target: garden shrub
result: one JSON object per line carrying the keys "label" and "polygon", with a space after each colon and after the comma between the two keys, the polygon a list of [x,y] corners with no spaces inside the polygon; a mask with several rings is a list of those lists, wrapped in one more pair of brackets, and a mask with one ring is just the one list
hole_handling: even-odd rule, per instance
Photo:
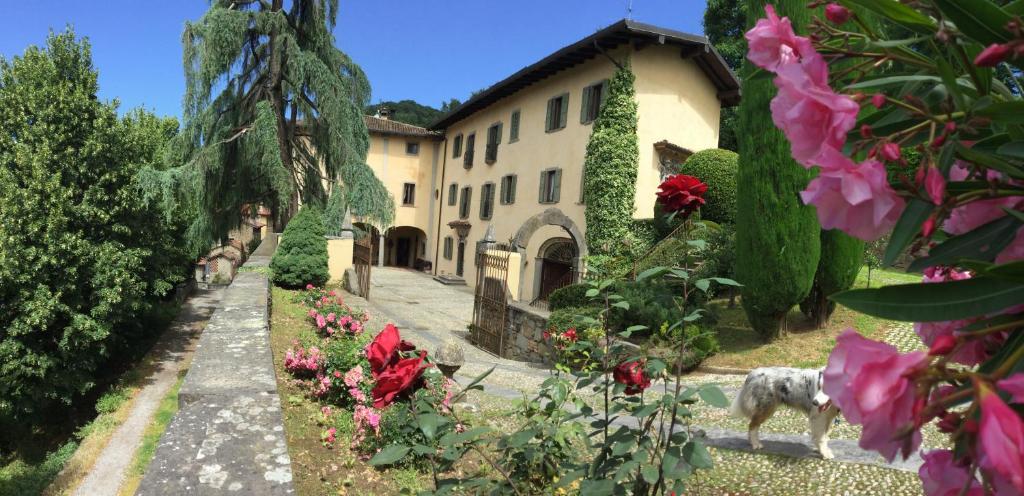
{"label": "garden shrub", "polygon": [[707,149],[695,153],[688,158],[681,168],[682,173],[696,177],[709,186],[704,196],[706,204],[699,210],[702,219],[721,224],[731,224],[735,222],[736,210],[736,179],[738,156],[735,152],[721,149]]}
{"label": "garden shrub", "polygon": [[800,306],[801,311],[814,322],[816,328],[824,328],[836,307],[836,303],[828,298],[829,296],[852,287],[862,264],[865,243],[861,240],[848,235],[838,230],[821,230],[821,254],[812,289]]}
{"label": "garden shrub", "polygon": [[564,308],[551,312],[548,321],[548,328],[564,331],[572,328],[576,328],[581,332],[591,327],[600,326],[588,322],[588,319],[600,320],[601,309],[596,306],[580,306]]}
{"label": "garden shrub", "polygon": [[656,219],[635,219],[632,223],[632,228],[633,237],[631,241],[630,252],[634,254],[634,258],[645,253],[653,247],[660,241],[663,236],[658,229],[656,225]]}
{"label": "garden shrub", "polygon": [[288,224],[283,234],[284,239],[272,258],[270,266],[274,283],[285,288],[298,288],[310,284],[317,286],[323,286],[329,279],[327,248],[327,242],[321,213],[317,209],[307,206],[301,210]]}
{"label": "garden shrub", "polygon": [[661,345],[658,355],[668,363],[674,363],[681,344],[685,343],[680,363],[680,372],[688,372],[694,369],[707,358],[720,351],[720,347],[715,330],[706,323],[680,326],[670,331],[667,323],[662,325],[656,334]]}
{"label": "garden shrub", "polygon": [[[71,30],[48,36],[45,48],[30,47],[22,55],[0,61],[0,232],[0,416],[36,424],[47,421],[47,409],[68,420],[66,407],[100,384],[104,373],[117,369],[110,361],[126,362],[162,328],[151,316],[163,305],[162,299],[186,278],[191,257],[181,247],[184,211],[163,211],[159,205],[147,204],[133,182],[136,172],[146,166],[158,167],[169,135],[177,128],[175,120],[161,119],[138,109],[119,119],[117,105],[103,102],[97,95],[98,85],[88,42],[77,40]],[[0,452],[14,435],[0,438]]]}
{"label": "garden shrub", "polygon": [[629,309],[613,308],[608,317],[608,326],[615,331],[622,331],[633,325],[642,325],[647,326],[647,330],[636,333],[633,336],[642,336],[654,333],[666,322],[670,324],[680,320],[683,316],[676,303],[675,298],[680,294],[673,286],[665,282],[644,282],[621,281],[615,284],[613,292],[623,297],[623,301],[629,304]]}
{"label": "garden shrub", "polygon": [[[693,279],[700,279],[714,277],[721,277],[735,280],[735,264],[736,260],[735,245],[735,228],[730,225],[723,225],[718,229],[707,232],[705,248],[699,251],[697,256],[701,262],[692,275]],[[712,294],[718,295],[725,291],[732,291],[734,287],[718,285],[711,286]]]}
{"label": "garden shrub", "polygon": [[548,298],[549,309],[553,311],[571,307],[579,307],[589,305],[590,299],[585,296],[590,285],[583,283],[576,283],[555,290],[551,292]]}

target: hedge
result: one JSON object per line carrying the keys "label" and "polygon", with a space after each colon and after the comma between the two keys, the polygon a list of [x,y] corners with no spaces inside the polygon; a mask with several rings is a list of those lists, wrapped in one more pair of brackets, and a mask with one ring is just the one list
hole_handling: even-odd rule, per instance
{"label": "hedge", "polygon": [[571,307],[576,307],[587,306],[592,301],[584,295],[590,287],[587,283],[576,283],[552,291],[548,297],[548,301],[549,309],[553,311]]}
{"label": "hedge", "polygon": [[289,222],[283,234],[283,240],[272,258],[270,266],[274,283],[285,288],[298,288],[310,284],[321,287],[329,280],[327,245],[322,215],[318,210],[312,207],[305,207]]}
{"label": "hedge", "polygon": [[736,212],[736,179],[738,156],[735,152],[721,149],[707,149],[691,155],[681,167],[681,173],[696,177],[709,186],[704,196],[706,203],[700,210],[701,218],[721,224],[731,224],[735,222]]}
{"label": "hedge", "polygon": [[592,327],[599,327],[599,325],[587,324],[587,319],[590,318],[600,320],[601,309],[595,306],[581,306],[579,307],[568,307],[553,311],[551,313],[548,320],[548,328],[556,329],[563,332],[570,328],[575,328],[581,332],[586,329]]}

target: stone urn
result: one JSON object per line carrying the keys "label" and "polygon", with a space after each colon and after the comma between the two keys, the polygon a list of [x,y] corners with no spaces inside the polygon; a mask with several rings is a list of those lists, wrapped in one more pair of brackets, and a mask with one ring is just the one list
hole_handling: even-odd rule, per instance
{"label": "stone urn", "polygon": [[452,380],[455,373],[464,363],[464,353],[462,348],[454,342],[450,341],[441,345],[434,353],[434,363],[443,374]]}

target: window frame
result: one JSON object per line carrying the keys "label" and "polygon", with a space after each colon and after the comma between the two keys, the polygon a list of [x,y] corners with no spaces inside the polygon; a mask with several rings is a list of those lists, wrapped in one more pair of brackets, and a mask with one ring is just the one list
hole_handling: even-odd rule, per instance
{"label": "window frame", "polygon": [[454,245],[454,240],[452,236],[447,236],[444,238],[443,253],[443,257],[449,261],[453,259]]}
{"label": "window frame", "polygon": [[466,135],[465,146],[463,152],[463,167],[467,169],[473,168],[476,132],[473,132]]}
{"label": "window frame", "polygon": [[[487,129],[487,139],[485,147],[485,162],[489,165],[494,164],[497,160],[498,148],[502,140],[503,129],[503,125],[501,121],[497,121],[489,126]],[[494,139],[492,142],[492,135]]]}
{"label": "window frame", "polygon": [[459,132],[453,139],[453,153],[452,158],[458,158],[462,156],[463,150],[463,134]]}
{"label": "window frame", "polygon": [[517,109],[512,112],[510,117],[509,144],[519,141],[519,134],[521,123],[521,109]]}
{"label": "window frame", "polygon": [[[416,141],[406,141],[406,154],[412,156],[418,156],[420,149],[420,143]],[[411,148],[414,148],[414,151],[410,151]]]}
{"label": "window frame", "polygon": [[471,200],[472,190],[472,186],[465,186],[460,189],[459,212],[459,218],[464,220],[469,218]]}
{"label": "window frame", "polygon": [[515,204],[517,176],[516,174],[508,174],[501,177],[501,185],[499,193],[499,204],[504,205],[510,205]]}
{"label": "window frame", "polygon": [[447,206],[455,206],[457,205],[459,189],[458,184],[453,182],[454,183],[450,183],[448,191],[448,199]]}
{"label": "window frame", "polygon": [[[415,206],[416,183],[410,182],[403,182],[402,206]],[[411,196],[409,197],[407,202],[407,195]]]}
{"label": "window frame", "polygon": [[[609,79],[604,79],[584,87],[581,102],[580,123],[585,125],[593,123],[599,115],[601,107],[607,95]],[[590,110],[593,110],[593,115],[590,115]],[[596,106],[594,104],[596,95]]]}
{"label": "window frame", "polygon": [[[565,92],[549,99],[547,103],[547,107],[545,125],[545,133],[551,133],[556,132],[566,128],[569,103],[569,92]],[[553,118],[554,102],[559,100],[558,110],[557,114]]]}
{"label": "window frame", "polygon": [[494,200],[496,187],[494,182],[488,181],[483,184],[481,188],[480,205],[479,218],[482,220],[489,220],[493,218],[494,212]]}
{"label": "window frame", "polygon": [[[560,182],[561,168],[552,167],[541,171],[538,202],[541,204],[557,204],[560,200]],[[549,177],[551,178],[549,183]]]}

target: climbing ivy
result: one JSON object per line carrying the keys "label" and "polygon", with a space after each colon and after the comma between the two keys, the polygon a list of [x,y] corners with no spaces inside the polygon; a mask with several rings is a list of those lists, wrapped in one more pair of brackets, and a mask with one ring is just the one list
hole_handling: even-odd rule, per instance
{"label": "climbing ivy", "polygon": [[632,223],[639,151],[637,135],[637,105],[634,95],[634,76],[627,62],[618,69],[609,82],[608,95],[593,126],[593,130],[587,145],[584,167],[584,192],[586,228],[586,239],[591,255],[614,255],[626,248],[623,240],[633,240]]}

